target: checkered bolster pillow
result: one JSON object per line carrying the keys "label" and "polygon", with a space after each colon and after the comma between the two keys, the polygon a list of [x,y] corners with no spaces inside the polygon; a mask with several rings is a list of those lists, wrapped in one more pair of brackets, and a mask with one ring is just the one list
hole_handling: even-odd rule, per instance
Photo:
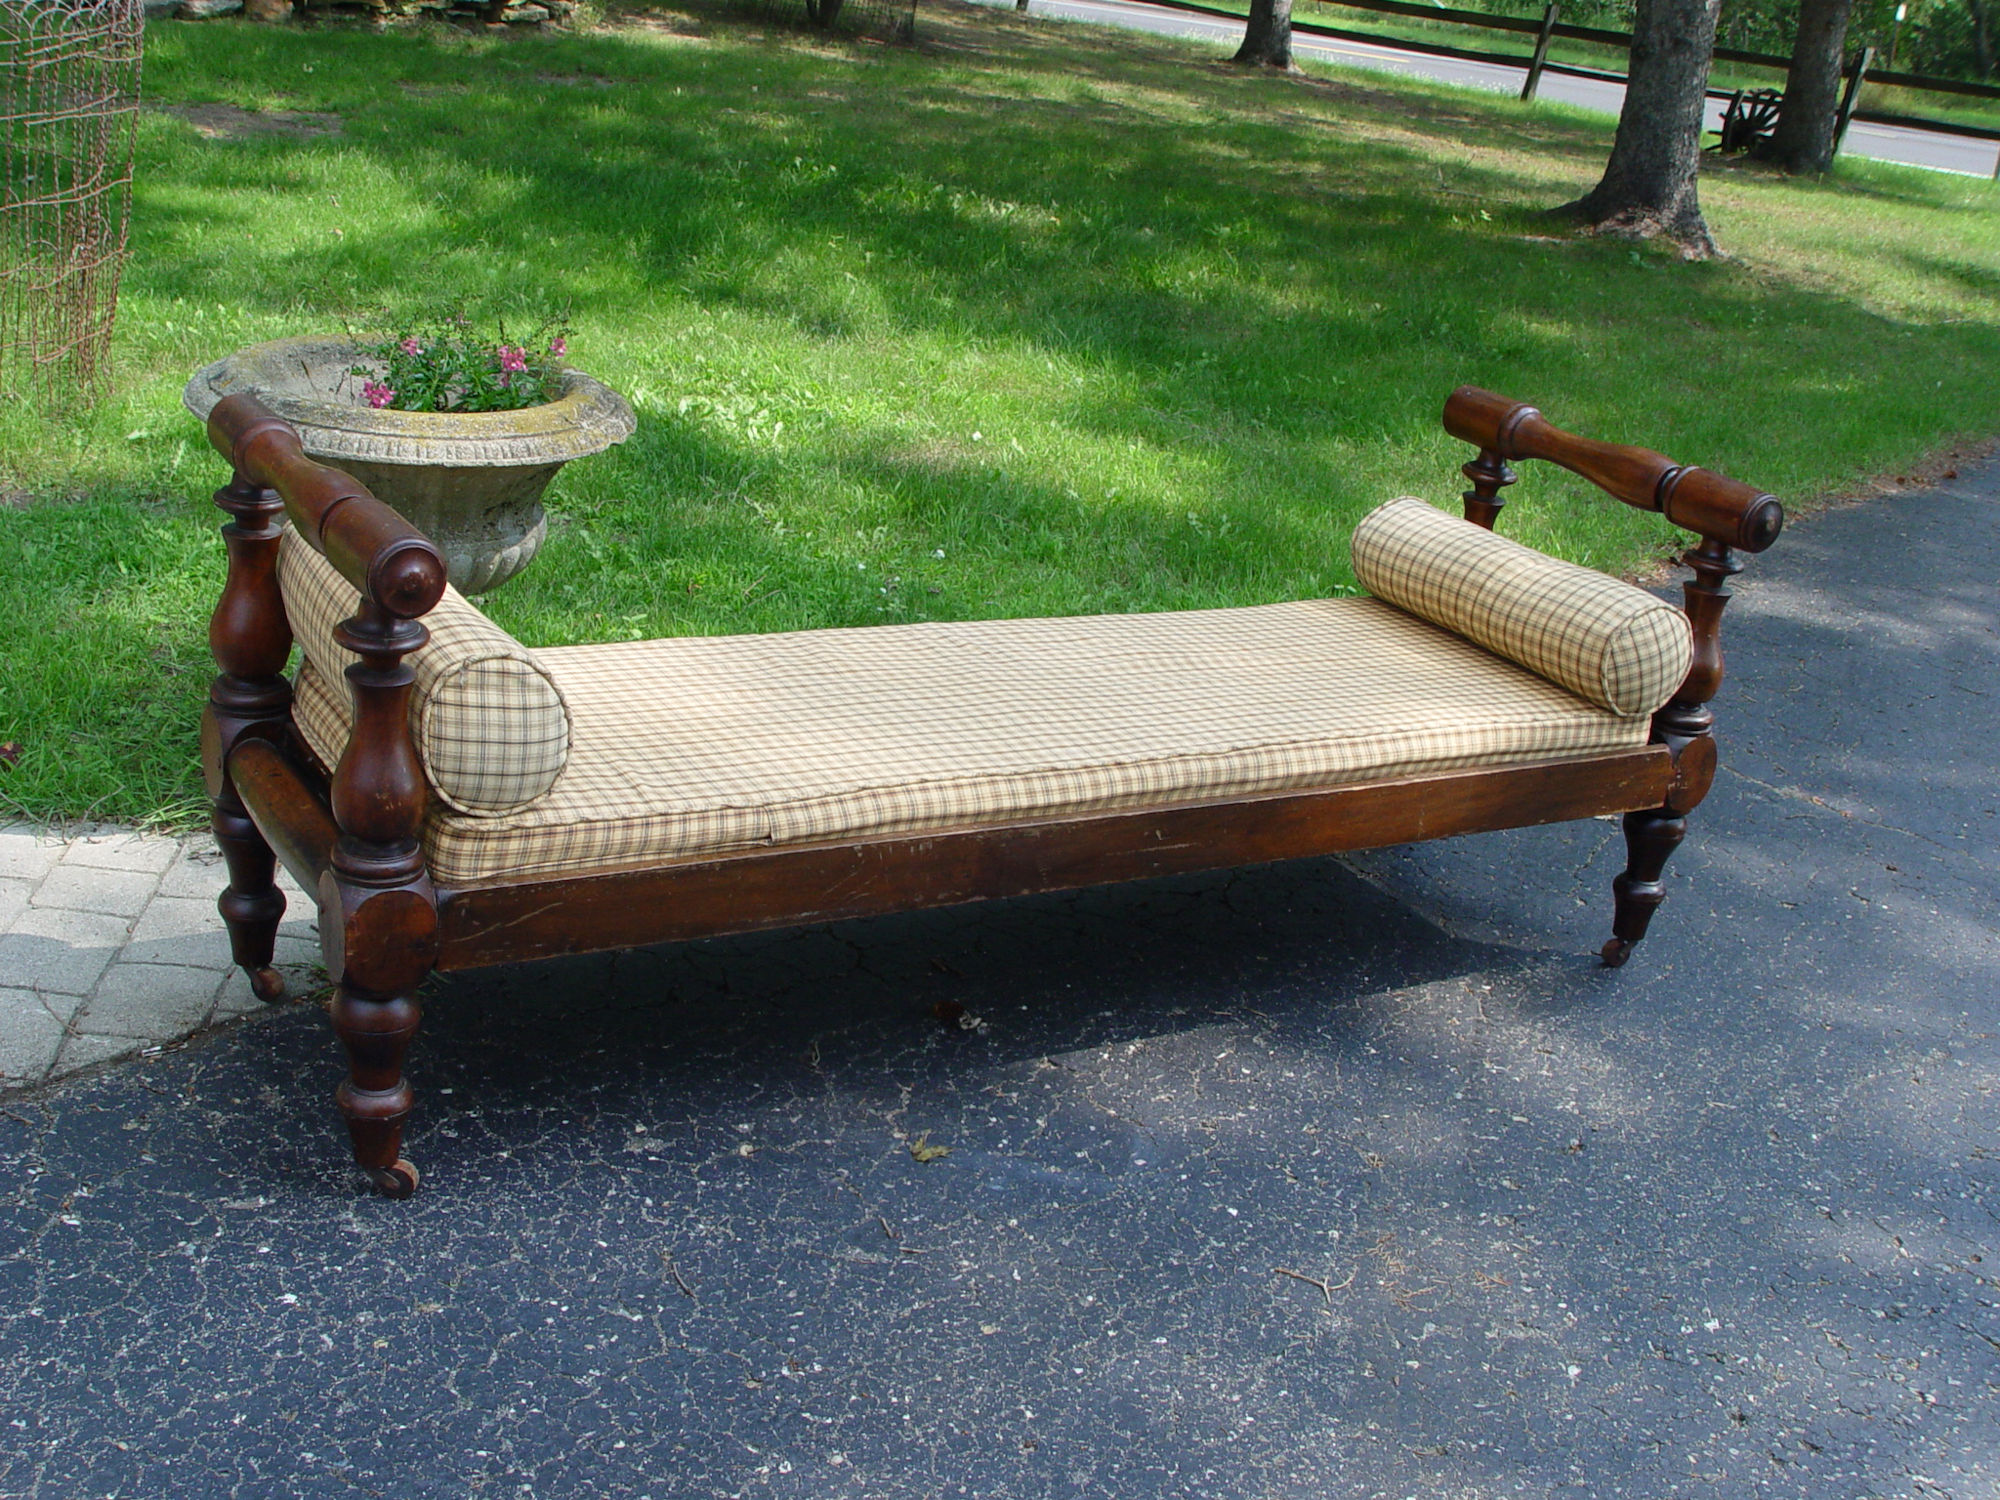
{"label": "checkered bolster pillow", "polygon": [[1354,529],[1350,551],[1356,578],[1375,596],[1493,651],[1623,718],[1647,715],[1664,704],[1678,688],[1690,667],[1691,637],[1685,614],[1649,593],[1591,569],[1564,563],[1410,497],[1402,497],[1379,506]]}
{"label": "checkered bolster pillow", "polygon": [[[416,680],[409,710],[417,750],[436,795],[454,810],[476,816],[500,816],[533,802],[553,787],[568,760],[571,736],[569,708],[558,688],[525,648],[448,586],[442,600],[421,622],[430,630],[430,642],[407,658]],[[340,679],[345,667],[359,658],[334,643],[333,629],[356,612],[359,594],[317,550],[289,528],[281,542],[279,576],[291,629],[315,671],[337,691],[326,695],[337,703],[341,716],[337,743],[312,746],[331,765],[351,733],[352,703]],[[301,719],[309,740],[324,738],[334,725]]]}

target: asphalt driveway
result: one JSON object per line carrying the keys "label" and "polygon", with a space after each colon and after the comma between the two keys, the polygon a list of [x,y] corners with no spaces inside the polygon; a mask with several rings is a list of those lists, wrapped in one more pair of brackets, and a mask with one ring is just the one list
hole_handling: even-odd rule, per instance
{"label": "asphalt driveway", "polygon": [[1620,844],[1611,823],[1587,823],[1218,876],[520,968],[439,983],[413,1063],[424,1192],[404,1205],[367,1197],[349,1173],[330,1100],[337,1049],[313,1005],[291,1006],[183,1049],[6,1100],[0,1128],[0,1494],[11,1496],[1007,1497],[1960,1496],[2000,1493],[2000,871],[1993,854],[2000,781],[2000,465],[1813,519],[1749,568],[1730,613],[1720,778],[1671,868],[1671,898],[1626,969],[1597,968]]}

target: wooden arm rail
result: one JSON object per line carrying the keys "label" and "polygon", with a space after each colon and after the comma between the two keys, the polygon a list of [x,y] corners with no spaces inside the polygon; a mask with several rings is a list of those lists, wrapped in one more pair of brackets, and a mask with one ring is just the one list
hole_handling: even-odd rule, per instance
{"label": "wooden arm rail", "polygon": [[1443,416],[1447,432],[1480,448],[1480,457],[1466,467],[1477,488],[1481,477],[1498,469],[1494,488],[1514,481],[1504,461],[1531,458],[1548,460],[1590,481],[1629,506],[1664,514],[1670,522],[1718,544],[1754,553],[1764,551],[1778,538],[1783,526],[1783,507],[1777,499],[1748,485],[1700,468],[1679,465],[1652,450],[1589,440],[1553,426],[1531,405],[1514,402],[1478,387],[1463,386],[1448,399]]}
{"label": "wooden arm rail", "polygon": [[[1534,407],[1464,386],[1445,405],[1446,430],[1476,446],[1464,514],[1490,529],[1518,458],[1545,458],[1699,535],[1684,593],[1694,652],[1676,695],[1652,717],[1649,743],[1587,754],[1079,814],[1038,814],[909,834],[740,850],[696,860],[650,860],[436,887],[420,841],[428,790],[407,717],[414,676],[405,659],[429,639],[421,618],[443,595],[445,570],[435,546],[350,476],[308,459],[293,428],[248,394],[215,405],[207,434],[235,471],[215,500],[227,514],[228,577],[209,632],[218,668],[203,726],[203,758],[230,883],[220,900],[235,958],[267,1000],[283,991],[270,959],[284,903],[272,879],[279,857],[316,896],[324,962],[337,987],[329,1011],[350,1063],[337,1095],[357,1160],[379,1191],[400,1198],[416,1188],[416,1172],[399,1152],[413,1098],[402,1064],[420,1019],[416,994],[427,975],[497,963],[911,909],[1608,814],[1622,814],[1628,850],[1604,962],[1623,964],[1664,896],[1663,867],[1716,773],[1711,700],[1723,679],[1719,629],[1736,555],[1768,548],[1783,525],[1779,502],[1754,488],[1636,447],[1595,442],[1552,427]],[[356,713],[349,739],[330,778],[304,749],[283,671],[292,645],[277,564],[284,514],[359,591],[357,610],[333,635],[360,659],[345,670]]]}
{"label": "wooden arm rail", "polygon": [[237,393],[218,402],[209,416],[206,435],[244,482],[278,492],[291,519],[363,595],[385,613],[405,620],[430,611],[442,596],[446,581],[445,566],[439,550],[403,517],[344,472],[318,464],[305,455],[296,430],[254,396]]}

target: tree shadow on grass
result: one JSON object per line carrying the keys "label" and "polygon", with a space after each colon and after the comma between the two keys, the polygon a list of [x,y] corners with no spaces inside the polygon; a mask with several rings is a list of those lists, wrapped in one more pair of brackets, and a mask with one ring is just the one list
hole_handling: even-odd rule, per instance
{"label": "tree shadow on grass", "polygon": [[[755,34],[702,10],[694,38],[623,32],[504,42],[439,30],[377,36],[211,23],[157,32],[147,60],[155,99],[340,114],[340,137],[202,142],[171,117],[145,119],[125,328],[143,318],[151,358],[180,378],[237,342],[435,310],[457,297],[573,308],[583,366],[634,396],[641,437],[560,477],[548,564],[592,575],[566,599],[553,572],[509,586],[495,612],[544,641],[892,619],[1240,602],[1328,591],[1345,580],[1339,536],[1385,495],[1414,491],[1448,503],[1461,453],[1437,426],[1442,397],[1467,380],[1537,402],[1564,426],[1657,447],[1787,494],[1839,482],[1996,419],[1989,380],[2000,343],[1989,321],[1880,311],[1865,295],[1741,265],[1680,267],[1612,243],[1572,239],[1530,216],[1588,177],[1607,127],[1416,87],[1252,77],[1141,36],[1060,33],[989,12],[946,6],[919,52]],[[1560,484],[1557,503],[1516,506],[1512,534],[1612,568],[1663,550],[1669,528],[1636,513],[1597,529],[1578,518],[1617,509]],[[1975,294],[1988,273],[1940,251],[1919,274]],[[983,559],[979,577],[931,578],[925,560],[942,545]],[[881,569],[929,593],[904,615],[885,609]],[[1030,452],[1016,460],[1001,433],[978,403],[991,394]],[[112,461],[95,448],[74,462],[84,488]],[[171,482],[205,492],[199,450]]]}
{"label": "tree shadow on grass", "polygon": [[[146,253],[133,271],[151,296],[215,296],[310,327],[493,283],[567,300],[595,330],[589,368],[640,397],[644,431],[558,485],[558,504],[598,513],[627,547],[604,561],[604,592],[570,617],[527,577],[495,606],[547,641],[598,635],[641,608],[667,614],[661,630],[733,630],[887,619],[874,577],[837,583],[742,501],[835,468],[855,478],[914,559],[945,512],[983,512],[992,539],[1019,520],[1138,554],[1139,588],[1120,583],[1133,564],[1071,556],[1076,609],[1271,599],[1339,584],[1338,529],[1382,497],[1415,488],[1441,499],[1460,456],[1435,425],[1442,393],[1466,380],[1534,398],[1569,426],[1655,445],[1775,487],[1825,459],[1821,432],[1874,432],[1847,463],[1893,462],[1920,370],[1970,370],[2000,352],[1992,327],[1903,325],[1913,338],[1883,342],[1891,321],[1855,301],[1728,266],[1668,266],[1619,246],[1549,233],[1525,208],[1552,199],[1548,164],[1602,149],[1602,127],[1357,83],[1253,79],[1213,63],[1162,74],[1157,42],[1110,33],[1077,47],[1010,19],[953,15],[949,41],[922,54],[785,40],[744,55],[725,25],[701,45],[604,34],[462,56],[459,38],[347,38],[357,56],[256,27],[201,82],[220,93],[315,66],[349,121],[339,142],[231,142],[205,148],[176,194],[146,201]],[[1031,380],[1036,353],[1087,375],[1035,392],[1039,413],[1064,431],[1171,457],[1184,488],[1145,501],[1074,491],[1045,473],[874,418],[829,417],[809,382],[655,366],[626,329],[711,319],[821,361],[836,391],[908,373],[896,349],[994,348],[1021,358],[1007,380]],[[293,235],[283,251],[243,254],[266,204],[339,197],[325,233]],[[776,577],[789,592],[757,609],[686,591],[724,553],[740,591]],[[1784,421],[1749,425],[1713,404],[1717,372],[1753,385]],[[727,405],[762,402],[793,429],[788,453],[749,442]],[[1235,550],[1220,577],[1189,516],[1279,543]],[[937,600],[938,615],[1021,612],[1003,588]],[[1558,509],[1521,508],[1520,537],[1573,542]],[[1663,546],[1667,528],[1635,516],[1614,532],[1622,545]]]}
{"label": "tree shadow on grass", "polygon": [[[378,224],[357,213],[339,237],[298,244],[241,277],[241,262],[221,244],[139,272],[153,291],[196,296],[226,277],[233,297],[280,312],[319,303],[349,310],[437,295],[451,280],[424,269],[476,259],[527,266],[565,287],[578,313],[616,323],[635,295],[737,310],[836,347],[921,333],[1081,356],[1162,395],[1206,431],[1269,428],[1293,439],[1342,416],[1367,426],[1390,391],[1420,391],[1426,406],[1462,377],[1529,386],[1543,398],[1602,390],[1599,369],[1668,396],[1660,428],[1670,433],[1696,395],[1660,378],[1692,358],[1728,355],[1675,332],[1666,299],[1637,297],[1620,246],[1494,233],[1487,209],[1549,197],[1547,170],[1509,162],[1507,146],[1572,156],[1598,148],[1589,129],[1359,86],[1247,79],[1219,67],[1187,69],[1200,90],[1162,88],[1157,43],[1109,36],[1062,48],[1017,23],[981,15],[976,23],[1022,34],[990,69],[940,46],[928,56],[774,46],[756,55],[754,86],[718,67],[713,49],[660,49],[617,35],[574,38],[570,64],[609,85],[577,91],[536,85],[543,58],[453,60],[488,96],[477,110],[450,96],[402,102],[408,118],[391,133],[313,147],[256,147],[199,174],[202,202],[146,208],[160,239],[208,222],[215,196],[308,185],[312,151],[356,154],[431,206]],[[1822,326],[1831,349],[1875,320],[1838,297],[1777,289],[1756,275],[1692,268],[1663,272],[1700,299],[1724,336],[1759,312],[1781,327]],[[1364,411],[1344,412],[1298,387],[1298,371],[1365,372]],[[852,70],[895,79],[893,108],[872,107],[842,86]],[[1866,390],[1907,379],[1900,360],[1853,372]],[[1993,335],[1983,327],[1926,333],[1984,351]],[[413,41],[383,58],[418,70],[433,63]],[[665,108],[674,88],[703,97],[701,112]],[[1058,99],[1023,93],[1023,75],[1068,91]],[[1578,327],[1595,301],[1625,314]]]}

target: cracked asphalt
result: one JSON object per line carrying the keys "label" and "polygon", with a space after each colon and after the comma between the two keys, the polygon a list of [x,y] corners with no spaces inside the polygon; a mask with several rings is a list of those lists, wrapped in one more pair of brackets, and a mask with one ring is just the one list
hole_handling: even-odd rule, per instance
{"label": "cracked asphalt", "polygon": [[350,1175],[330,1101],[337,1051],[316,1006],[293,1005],[167,1054],[8,1099],[0,1116],[0,1493],[9,1496],[981,1497],[1990,1496],[2000,1492],[2000,1168],[1999,734],[2000,464],[1932,489],[1884,497],[1802,523],[1739,582],[1719,725],[1724,771],[1670,868],[1671,898],[1626,969],[1597,968],[1620,841],[1601,821],[1184,880],[502,970],[438,983],[413,1063],[424,1192],[403,1205],[367,1197]]}

